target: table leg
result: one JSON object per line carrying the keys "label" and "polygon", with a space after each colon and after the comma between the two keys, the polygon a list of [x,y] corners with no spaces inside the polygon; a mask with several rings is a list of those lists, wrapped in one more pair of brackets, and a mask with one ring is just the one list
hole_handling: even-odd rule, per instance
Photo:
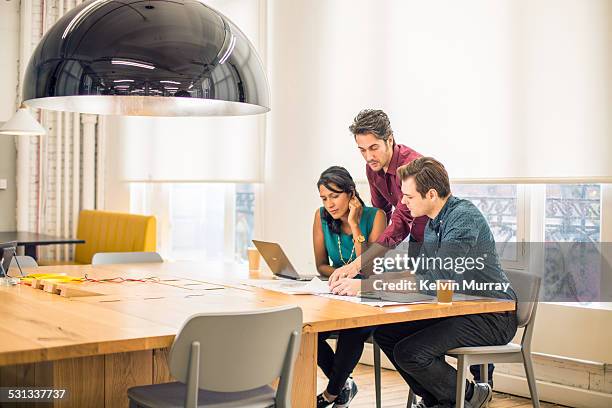
{"label": "table leg", "polygon": [[295,363],[292,396],[292,406],[300,408],[302,407],[309,408],[315,407],[316,400],[317,382],[317,337],[318,333],[302,333],[300,350]]}
{"label": "table leg", "polygon": [[152,384],[153,372],[153,354],[151,350],[120,353],[105,355],[104,378],[104,396],[105,400],[104,407],[128,408],[129,404],[127,393],[128,389],[135,386],[148,385]]}
{"label": "table leg", "polygon": [[35,260],[37,261],[37,247],[36,245],[26,244],[24,246],[24,254],[31,257]]}
{"label": "table leg", "polygon": [[87,407],[90,408],[104,408],[105,400],[105,386],[104,382],[105,364],[105,355],[59,360],[52,362],[53,387],[57,389],[67,389],[67,398],[60,400],[56,400],[52,407],[57,408]]}

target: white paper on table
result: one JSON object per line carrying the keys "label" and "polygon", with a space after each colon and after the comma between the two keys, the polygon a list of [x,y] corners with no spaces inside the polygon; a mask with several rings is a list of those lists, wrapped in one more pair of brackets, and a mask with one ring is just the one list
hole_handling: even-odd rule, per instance
{"label": "white paper on table", "polygon": [[293,294],[327,294],[331,293],[328,283],[321,280],[317,277],[314,277],[313,279],[307,282],[305,286],[294,291]]}
{"label": "white paper on table", "polygon": [[326,298],[360,304],[377,307],[394,306],[417,304],[437,303],[435,301],[427,300],[422,300],[410,302],[404,302],[380,301],[368,299],[365,299],[359,296],[346,296],[330,294],[316,294]]}
{"label": "white paper on table", "polygon": [[269,290],[280,292],[287,294],[321,294],[330,293],[328,284],[317,277],[307,282],[299,281],[276,279],[271,280],[253,279],[242,281],[245,285],[257,287]]}

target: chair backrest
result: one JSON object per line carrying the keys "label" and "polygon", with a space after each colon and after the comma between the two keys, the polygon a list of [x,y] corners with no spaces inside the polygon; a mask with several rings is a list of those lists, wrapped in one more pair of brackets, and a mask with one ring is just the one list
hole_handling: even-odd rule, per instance
{"label": "chair backrest", "polygon": [[247,312],[198,314],[189,318],[177,335],[170,351],[170,372],[177,380],[188,384],[189,377],[190,362],[194,343],[199,349],[199,365],[197,387],[211,391],[224,392],[235,392],[249,390],[269,384],[280,377],[279,392],[282,387],[290,389],[291,373],[294,361],[297,355],[302,327],[302,310],[296,306],[282,306],[284,307]]}
{"label": "chair backrest", "polygon": [[517,303],[516,307],[517,311],[517,315],[518,327],[524,327],[531,323],[535,316],[535,312],[537,304],[541,282],[541,277],[522,272],[514,271],[505,271],[506,274],[511,283],[517,297]]}
{"label": "chair backrest", "polygon": [[92,210],[84,210],[80,212],[77,231],[77,238],[85,240],[84,244],[75,245],[75,262],[83,264],[91,263],[94,254],[102,252],[137,252],[141,251],[150,252],[156,251],[156,219],[152,216],[148,216]]}
{"label": "chair backrest", "polygon": [[12,260],[11,261],[10,267],[13,268],[17,268],[18,266],[22,268],[30,268],[37,267],[39,266],[35,259],[29,256],[14,256]]}
{"label": "chair backrest", "polygon": [[106,253],[96,253],[92,259],[92,265],[117,264],[142,263],[159,263],[163,262],[162,256],[155,252],[110,252]]}

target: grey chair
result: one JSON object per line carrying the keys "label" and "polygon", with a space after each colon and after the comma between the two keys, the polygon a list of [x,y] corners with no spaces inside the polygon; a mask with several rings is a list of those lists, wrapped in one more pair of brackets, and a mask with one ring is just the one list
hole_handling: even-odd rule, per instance
{"label": "grey chair", "polygon": [[413,389],[409,389],[409,394],[407,404],[407,408],[411,408],[414,406],[412,405],[417,403],[416,396],[412,390]]}
{"label": "grey chair", "polygon": [[[374,372],[375,378],[375,394],[376,408],[382,408],[382,402],[381,379],[381,352],[380,348],[373,338],[374,337],[370,337],[366,342],[371,343],[373,346]],[[412,408],[412,405],[417,402],[415,393],[410,388],[407,404],[407,408]]]}
{"label": "grey chair", "polygon": [[518,326],[524,328],[521,344],[510,343],[506,345],[498,346],[464,347],[457,348],[447,351],[448,355],[457,358],[457,383],[456,408],[464,408],[465,402],[465,391],[467,371],[470,365],[476,364],[480,365],[481,381],[487,382],[487,363],[523,363],[525,370],[533,407],[540,408],[531,354],[531,343],[541,281],[540,277],[520,272],[506,271],[506,274],[511,282],[518,299],[516,306]]}
{"label": "grey chair", "polygon": [[162,257],[156,252],[116,252],[110,253],[95,253],[92,259],[92,265],[118,264],[141,263],[159,263],[163,262]]}
{"label": "grey chair", "polygon": [[380,348],[373,338],[374,337],[370,337],[367,341],[373,345],[374,374],[375,376],[375,390],[376,408],[382,408],[381,389],[381,353]]}
{"label": "grey chair", "polygon": [[[373,344],[373,349],[374,364],[375,384],[375,390],[376,408],[382,408],[382,402],[381,379],[381,353],[380,348],[373,338],[371,337],[366,341]],[[416,403],[416,396],[410,388],[407,404],[407,408],[412,408],[412,405]]]}
{"label": "grey chair", "polygon": [[19,267],[24,268],[30,268],[37,267],[39,266],[35,259],[29,256],[20,256],[18,255],[13,257],[10,264],[10,268],[15,268]]}
{"label": "grey chair", "polygon": [[[291,389],[294,364],[299,348],[302,325],[302,310],[294,305],[275,308],[249,312],[197,314],[188,319],[178,333],[170,350],[169,365],[170,373],[178,382],[133,387],[127,390],[131,408],[176,408],[180,407],[193,408],[197,407],[218,408],[240,407],[257,408],[272,407],[287,408],[291,406]],[[276,391],[268,385],[278,378],[279,382]]]}

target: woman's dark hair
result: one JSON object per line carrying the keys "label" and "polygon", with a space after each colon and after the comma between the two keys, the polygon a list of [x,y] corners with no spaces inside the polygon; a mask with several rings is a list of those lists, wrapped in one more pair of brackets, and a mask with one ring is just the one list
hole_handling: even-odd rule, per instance
{"label": "woman's dark hair", "polygon": [[[317,184],[318,189],[321,185],[325,186],[327,189],[336,193],[346,193],[350,196],[355,195],[363,207],[366,206],[356,190],[355,184],[349,172],[344,167],[338,166],[332,166],[322,173]],[[323,211],[322,219],[326,222],[331,232],[336,234],[340,234],[342,221],[339,219],[334,219],[327,211]]]}

